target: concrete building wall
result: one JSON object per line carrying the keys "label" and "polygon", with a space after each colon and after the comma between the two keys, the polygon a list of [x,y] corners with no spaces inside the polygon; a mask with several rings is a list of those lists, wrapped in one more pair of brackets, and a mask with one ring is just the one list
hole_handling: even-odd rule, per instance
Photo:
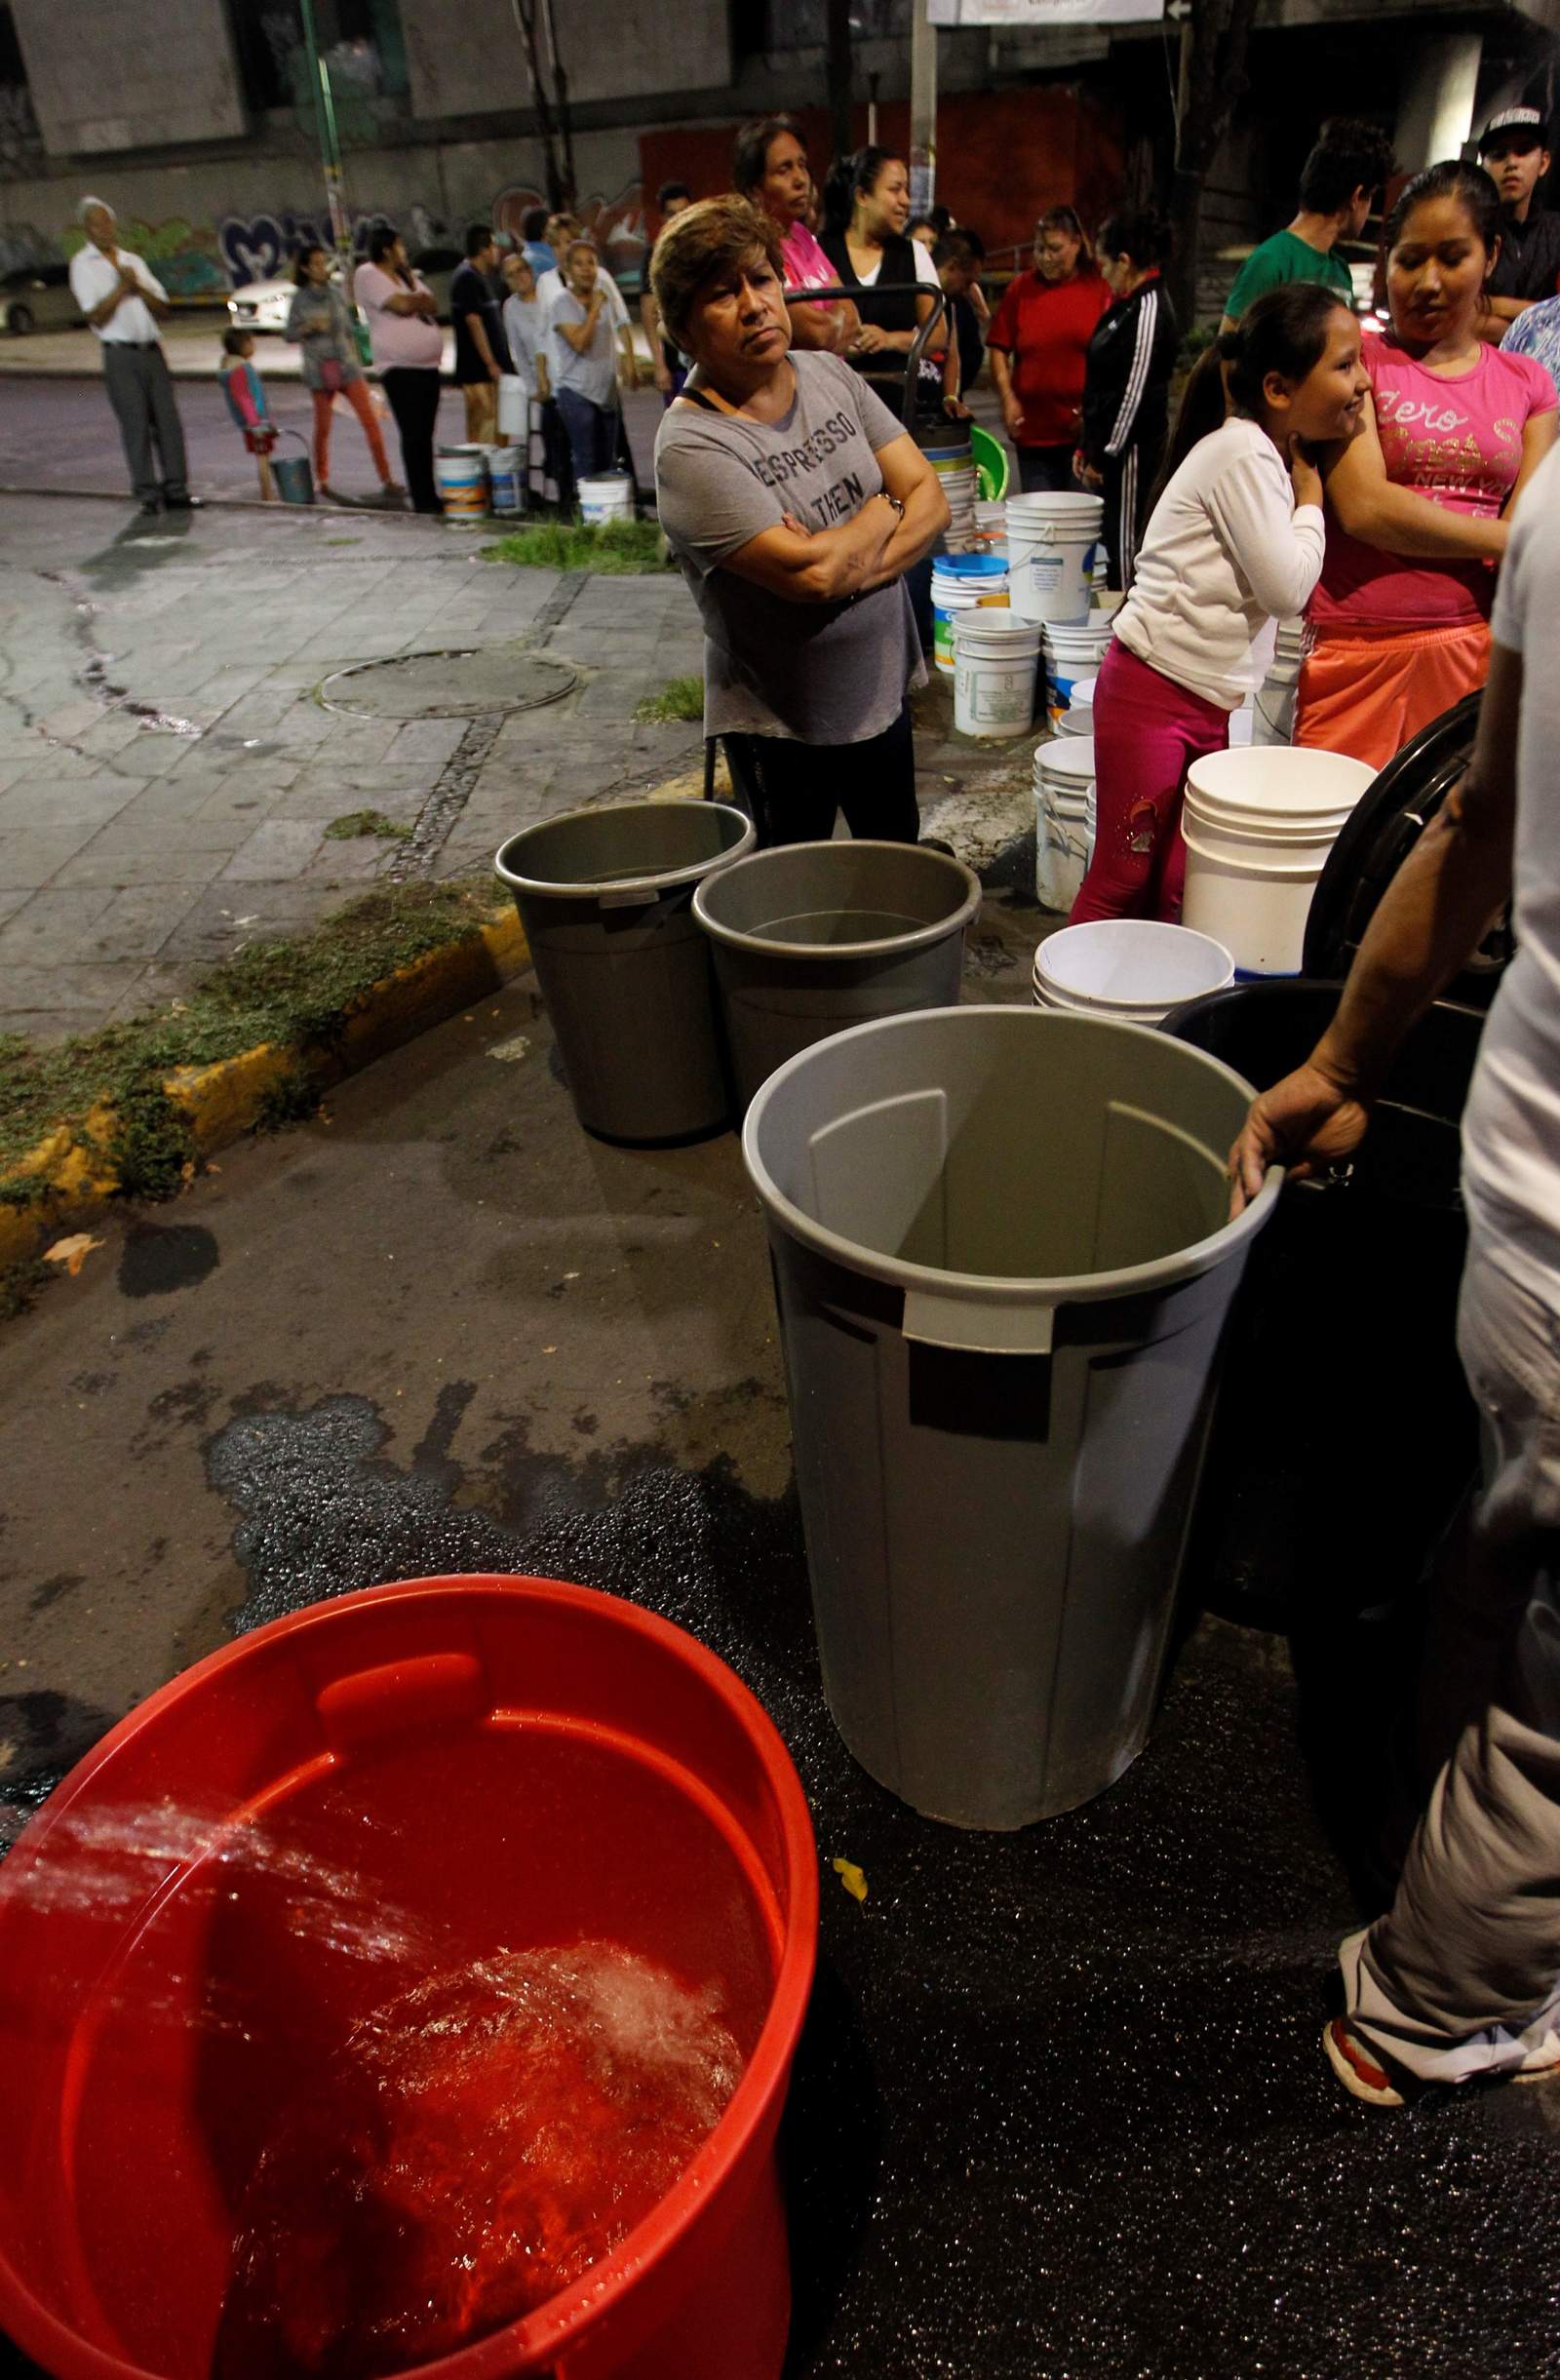
{"label": "concrete building wall", "polygon": [[[0,269],[68,255],[81,241],[74,211],[84,190],[94,185],[117,210],[125,244],[145,255],[176,297],[211,296],[282,268],[302,236],[329,236],[319,160],[301,146],[280,153],[254,147],[227,160],[118,170],[95,164],[90,176],[79,166],[0,184]],[[385,219],[402,226],[414,249],[457,237],[470,220],[489,219],[516,231],[524,209],[544,198],[539,151],[530,141],[497,140],[353,150],[346,160],[347,198],[362,244],[374,222]],[[582,213],[593,225],[609,260],[637,261],[644,236],[639,176],[639,134],[628,130],[579,136],[576,140]]]}
{"label": "concrete building wall", "polygon": [[243,137],[248,123],[224,0],[160,0],[153,38],[117,0],[12,0],[14,18],[44,146],[52,156],[108,153]]}
{"label": "concrete building wall", "polygon": [[[654,0],[559,0],[556,12],[560,46],[572,101],[625,100],[724,87],[732,76],[725,0],[681,0],[671,9]],[[401,0],[414,114],[422,120],[439,120],[529,103],[523,50],[511,0]]]}

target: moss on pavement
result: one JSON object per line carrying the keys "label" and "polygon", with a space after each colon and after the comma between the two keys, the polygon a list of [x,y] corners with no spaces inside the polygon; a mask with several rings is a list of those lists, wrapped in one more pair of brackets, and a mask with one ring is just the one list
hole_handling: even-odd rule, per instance
{"label": "moss on pavement", "polygon": [[[301,939],[254,942],[221,964],[189,995],[165,1008],[58,1042],[37,1044],[18,1035],[0,1035],[0,1202],[19,1206],[46,1194],[40,1179],[11,1171],[58,1126],[81,1127],[96,1109],[111,1112],[114,1122],[106,1153],[126,1194],[156,1197],[176,1191],[193,1150],[189,1117],[166,1095],[165,1084],[177,1070],[232,1059],[263,1043],[325,1050],[341,1035],[352,1008],[373,985],[434,950],[475,936],[493,915],[493,891],[486,879],[380,886],[357,898]],[[272,1121],[280,1123],[308,1106],[301,1080],[295,1100],[280,1097]]]}

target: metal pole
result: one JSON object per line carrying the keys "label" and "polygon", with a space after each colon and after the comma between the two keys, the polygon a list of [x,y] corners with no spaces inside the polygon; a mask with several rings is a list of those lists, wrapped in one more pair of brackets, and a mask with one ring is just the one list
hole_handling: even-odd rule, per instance
{"label": "metal pole", "polygon": [[926,215],[934,204],[937,97],[937,30],[928,18],[928,0],[912,0],[910,139],[910,192],[913,215]]}
{"label": "metal pole", "polygon": [[314,102],[316,127],[332,234],[360,358],[366,366],[370,357],[370,338],[366,322],[353,299],[354,252],[346,204],[340,147],[328,66],[319,50],[312,0],[299,0],[305,44],[307,71]]}
{"label": "metal pole", "polygon": [[350,231],[345,207],[342,166],[328,67],[320,52],[316,32],[313,0],[300,0],[300,12],[305,44],[308,79],[311,89],[332,243],[341,258],[343,271],[350,272],[352,257]]}

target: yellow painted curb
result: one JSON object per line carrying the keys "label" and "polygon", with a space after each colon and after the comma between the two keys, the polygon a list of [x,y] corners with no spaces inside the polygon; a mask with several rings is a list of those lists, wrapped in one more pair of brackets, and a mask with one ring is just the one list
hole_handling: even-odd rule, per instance
{"label": "yellow painted curb", "polygon": [[[349,1011],[343,1033],[328,1050],[265,1044],[211,1066],[179,1069],[165,1082],[166,1095],[186,1114],[198,1152],[207,1156],[254,1129],[268,1097],[283,1080],[302,1073],[316,1085],[339,1080],[504,984],[529,964],[529,952],[518,916],[512,909],[462,940],[435,949],[370,987]],[[101,1103],[76,1127],[60,1124],[15,1166],[9,1179],[28,1186],[26,1204],[0,1203],[0,1270],[34,1257],[57,1235],[93,1220],[119,1190],[119,1182],[104,1154],[114,1136],[115,1113]]]}
{"label": "yellow painted curb", "polygon": [[[474,934],[435,950],[373,985],[349,1011],[341,1036],[327,1049],[266,1043],[207,1067],[178,1069],[165,1083],[166,1096],[185,1112],[198,1154],[208,1156],[253,1130],[277,1086],[302,1073],[317,1087],[338,1081],[495,990],[529,966],[529,951],[518,915],[512,908],[494,916]],[[99,1102],[77,1127],[60,1124],[13,1167],[6,1181],[28,1190],[24,1204],[0,1200],[0,1271],[34,1257],[58,1235],[93,1221],[118,1192],[119,1181],[106,1155],[118,1120],[108,1105]],[[639,798],[666,800],[702,797],[703,766],[666,781]],[[716,793],[725,797],[732,789],[722,757],[717,770]]]}

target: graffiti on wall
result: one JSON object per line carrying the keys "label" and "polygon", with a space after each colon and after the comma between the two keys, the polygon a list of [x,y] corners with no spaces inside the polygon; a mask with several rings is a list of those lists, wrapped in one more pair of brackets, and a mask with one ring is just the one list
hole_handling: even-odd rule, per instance
{"label": "graffiti on wall", "polygon": [[[610,201],[599,194],[577,203],[573,211],[599,250],[605,267],[619,283],[633,290],[641,282],[648,243],[641,180],[636,176]],[[530,185],[508,185],[494,201],[491,217],[494,229],[510,240],[520,242],[525,214],[533,207],[546,205],[545,195]]]}
{"label": "graffiti on wall", "polygon": [[[173,298],[186,301],[222,298],[227,291],[287,272],[297,248],[305,242],[330,244],[328,214],[282,209],[246,215],[229,215],[211,224],[176,216],[154,221],[124,216],[119,226],[124,245],[144,257]],[[599,194],[579,204],[575,211],[614,277],[632,292],[641,281],[647,243],[641,182],[636,178],[610,200]],[[431,249],[458,249],[465,223],[451,227],[439,214],[417,203],[399,210],[352,209],[349,214],[355,255],[365,257],[374,227],[392,222],[402,230],[412,257]],[[0,222],[0,272],[67,258],[83,245],[82,228],[73,220],[52,235],[31,223]],[[493,201],[490,219],[501,235],[518,243],[526,211],[546,201],[529,185],[510,184]]]}
{"label": "graffiti on wall", "polygon": [[[187,299],[225,295],[227,286],[213,230],[177,216],[154,223],[138,218],[120,218],[118,231],[125,247],[141,255],[173,298]],[[59,246],[67,257],[84,246],[85,234],[74,222],[63,233]]]}

